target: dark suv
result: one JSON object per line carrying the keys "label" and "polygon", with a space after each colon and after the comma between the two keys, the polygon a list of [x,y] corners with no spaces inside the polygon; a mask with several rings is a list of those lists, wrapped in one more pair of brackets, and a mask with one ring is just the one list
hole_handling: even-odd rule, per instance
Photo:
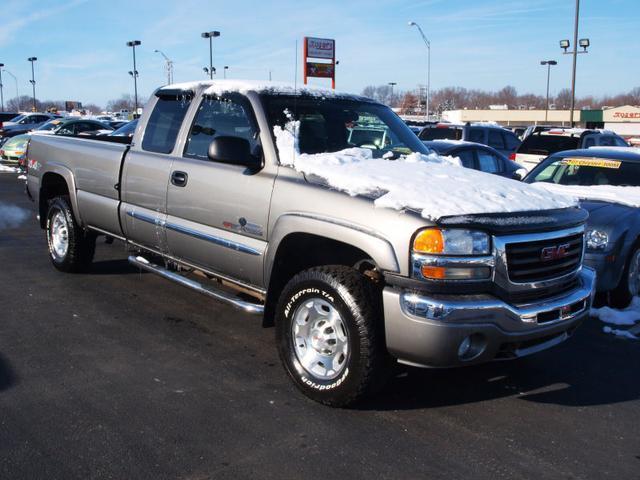
{"label": "dark suv", "polygon": [[518,148],[521,142],[514,133],[499,126],[488,124],[468,124],[464,125],[456,124],[439,123],[434,125],[428,125],[422,129],[418,136],[422,141],[442,140],[446,139],[451,140],[461,140],[488,145],[504,155],[508,156]]}

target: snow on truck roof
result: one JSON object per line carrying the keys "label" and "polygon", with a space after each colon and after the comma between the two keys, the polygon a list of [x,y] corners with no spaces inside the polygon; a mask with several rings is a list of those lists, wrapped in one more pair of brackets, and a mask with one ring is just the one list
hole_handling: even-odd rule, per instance
{"label": "snow on truck roof", "polygon": [[233,92],[245,93],[252,91],[259,93],[272,93],[286,95],[308,95],[320,97],[327,97],[372,102],[373,100],[365,97],[341,91],[305,85],[296,85],[286,82],[259,81],[253,80],[217,79],[215,80],[187,82],[167,85],[158,89],[157,92],[168,91],[191,91],[196,92],[203,88],[205,95],[219,95],[224,93]]}

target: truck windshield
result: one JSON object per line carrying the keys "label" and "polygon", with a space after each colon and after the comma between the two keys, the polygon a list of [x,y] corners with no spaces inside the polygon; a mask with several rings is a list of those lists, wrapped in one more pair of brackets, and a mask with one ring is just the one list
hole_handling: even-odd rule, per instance
{"label": "truck windshield", "polygon": [[529,182],[544,182],[565,185],[574,185],[585,186],[600,185],[623,186],[640,186],[640,163],[610,159],[588,157],[582,158],[558,158],[546,166],[540,167],[538,172],[534,171]]}
{"label": "truck windshield", "polygon": [[336,152],[355,147],[370,149],[374,158],[379,158],[390,152],[394,154],[408,154],[412,152],[429,153],[425,146],[400,118],[387,107],[369,101],[307,95],[293,96],[289,95],[263,94],[262,98],[268,117],[271,129],[275,126],[285,127],[288,122],[299,121],[298,146],[300,153],[312,154]]}

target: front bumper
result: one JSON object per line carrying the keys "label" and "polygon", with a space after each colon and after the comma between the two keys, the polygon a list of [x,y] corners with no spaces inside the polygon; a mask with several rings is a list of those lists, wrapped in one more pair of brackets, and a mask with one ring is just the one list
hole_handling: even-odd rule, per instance
{"label": "front bumper", "polygon": [[[386,342],[389,352],[401,362],[414,365],[432,367],[451,367],[525,356],[551,347],[568,338],[588,314],[595,290],[596,274],[592,269],[584,266],[579,275],[576,289],[538,302],[515,306],[488,295],[439,295],[427,296],[387,286],[383,292]],[[461,344],[468,338],[468,350],[461,349]]]}

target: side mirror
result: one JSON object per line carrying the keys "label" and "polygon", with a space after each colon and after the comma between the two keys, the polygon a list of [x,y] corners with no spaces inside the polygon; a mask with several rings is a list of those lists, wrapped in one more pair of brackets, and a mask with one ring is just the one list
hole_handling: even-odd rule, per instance
{"label": "side mirror", "polygon": [[208,150],[208,157],[210,160],[222,163],[244,166],[251,170],[258,170],[263,167],[262,158],[252,154],[249,141],[243,138],[227,136],[221,136],[214,139],[210,144]]}
{"label": "side mirror", "polygon": [[512,177],[512,179],[516,180],[521,181],[523,180],[527,173],[527,170],[523,168],[520,168],[513,172]]}

